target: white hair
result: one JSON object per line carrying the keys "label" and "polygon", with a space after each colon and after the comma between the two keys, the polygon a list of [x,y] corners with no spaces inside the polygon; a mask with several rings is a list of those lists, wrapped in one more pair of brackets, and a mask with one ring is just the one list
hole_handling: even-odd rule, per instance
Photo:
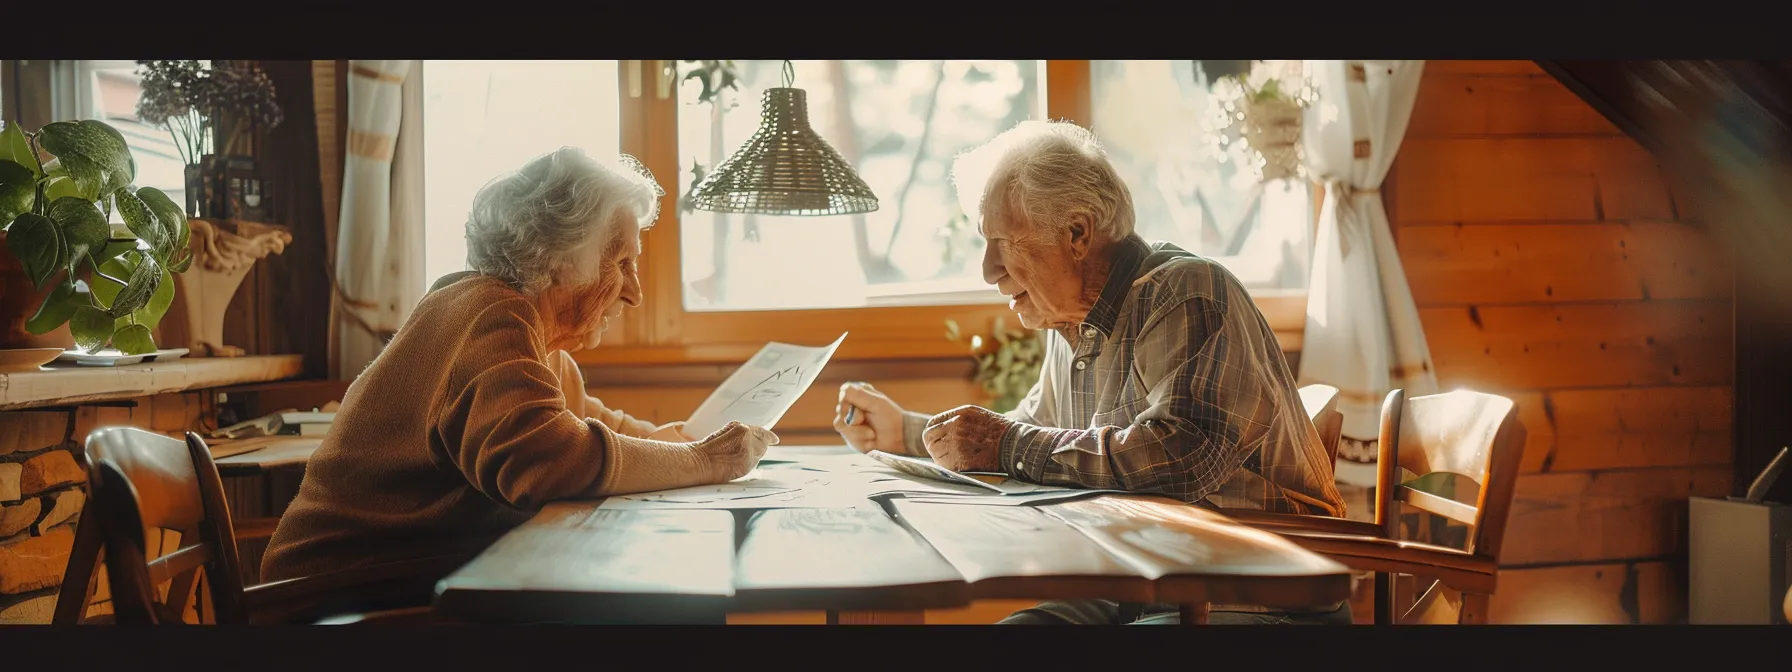
{"label": "white hair", "polygon": [[643,231],[657,218],[661,188],[639,162],[625,155],[613,165],[606,165],[569,146],[555,151],[532,159],[520,169],[496,178],[477,192],[466,223],[467,263],[471,270],[505,280],[520,291],[534,295],[547,287],[559,271],[572,261],[569,253],[591,240],[593,236],[610,236],[624,208],[636,216]]}
{"label": "white hair", "polygon": [[1105,233],[1113,240],[1133,234],[1135,215],[1131,194],[1093,133],[1068,121],[1024,121],[983,145],[962,153],[954,162],[952,176],[962,210],[966,215],[982,212],[983,207],[1017,206],[1032,227],[1062,229],[1075,214],[1085,215],[1094,229]]}

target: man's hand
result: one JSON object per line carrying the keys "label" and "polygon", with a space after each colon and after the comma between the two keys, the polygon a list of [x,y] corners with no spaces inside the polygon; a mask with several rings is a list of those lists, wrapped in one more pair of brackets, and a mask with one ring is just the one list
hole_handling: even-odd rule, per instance
{"label": "man's hand", "polygon": [[1013,422],[1004,416],[978,406],[966,405],[935,415],[929,420],[922,438],[925,448],[939,466],[959,472],[1002,472],[999,462],[1000,441]]}
{"label": "man's hand", "polygon": [[[842,384],[833,425],[850,446],[863,454],[875,450],[897,455],[904,454],[903,409],[889,398],[868,384],[860,382]],[[846,422],[849,406],[852,410],[853,422]]]}

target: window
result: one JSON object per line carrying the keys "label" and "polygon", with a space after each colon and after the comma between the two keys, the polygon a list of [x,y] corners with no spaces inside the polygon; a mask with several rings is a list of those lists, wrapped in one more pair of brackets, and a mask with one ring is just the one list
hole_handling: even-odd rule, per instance
{"label": "window", "polygon": [[[820,217],[747,216],[680,209],[682,302],[686,311],[736,311],[931,305],[1002,302],[1001,297],[980,278],[981,240],[959,206],[949,176],[955,155],[1022,121],[1042,117],[1042,61],[794,61],[794,86],[805,91],[811,126],[851,164],[879,198],[879,210],[870,214]],[[683,79],[678,94],[678,194],[688,196],[698,175],[719,165],[759,128],[762,91],[783,85],[782,61],[737,61],[738,91],[726,90],[714,102],[700,102],[701,78]]]}
{"label": "window", "polygon": [[1094,130],[1132,193],[1137,213],[1137,231],[1148,240],[1163,240],[1222,263],[1251,290],[1306,290],[1310,255],[1309,233],[1315,216],[1306,181],[1285,179],[1262,184],[1242,165],[1249,160],[1241,143],[1231,142],[1222,150],[1203,128],[1215,102],[1211,79],[1195,61],[1090,61],[1090,89]]}
{"label": "window", "polygon": [[520,168],[528,159],[567,146],[578,147],[593,157],[614,156],[619,147],[618,66],[617,61],[478,61],[432,60],[423,62],[425,211],[427,286],[445,274],[466,269],[465,219],[477,190],[503,172]]}
{"label": "window", "polygon": [[[65,92],[59,91],[55,99],[59,107],[73,105],[73,111],[56,110],[52,115],[58,119],[76,118],[101,120],[113,126],[123,135],[134,159],[136,171],[135,184],[139,187],[152,187],[162,190],[176,203],[185,203],[184,163],[168,129],[141,122],[136,115],[136,106],[141,93],[141,78],[137,75],[135,62],[122,60],[58,61],[57,80],[70,84]],[[112,214],[112,223],[123,222],[115,209]]]}

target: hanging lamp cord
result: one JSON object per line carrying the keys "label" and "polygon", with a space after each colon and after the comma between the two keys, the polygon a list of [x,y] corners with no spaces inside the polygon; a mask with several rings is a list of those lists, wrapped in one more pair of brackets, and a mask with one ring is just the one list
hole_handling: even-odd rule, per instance
{"label": "hanging lamp cord", "polygon": [[794,66],[790,60],[783,61],[782,70],[784,88],[790,88],[794,83]]}

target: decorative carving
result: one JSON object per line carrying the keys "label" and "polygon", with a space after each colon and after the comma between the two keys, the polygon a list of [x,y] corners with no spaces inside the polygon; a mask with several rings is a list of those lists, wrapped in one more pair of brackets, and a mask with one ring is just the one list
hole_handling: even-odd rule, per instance
{"label": "decorative carving", "polygon": [[192,218],[189,222],[194,260],[189,271],[174,276],[179,285],[174,304],[162,323],[162,342],[171,347],[187,347],[190,357],[233,357],[245,354],[244,349],[223,344],[223,324],[226,311],[239,286],[256,261],[273,254],[281,254],[293,238],[285,227],[242,221],[219,221]]}

